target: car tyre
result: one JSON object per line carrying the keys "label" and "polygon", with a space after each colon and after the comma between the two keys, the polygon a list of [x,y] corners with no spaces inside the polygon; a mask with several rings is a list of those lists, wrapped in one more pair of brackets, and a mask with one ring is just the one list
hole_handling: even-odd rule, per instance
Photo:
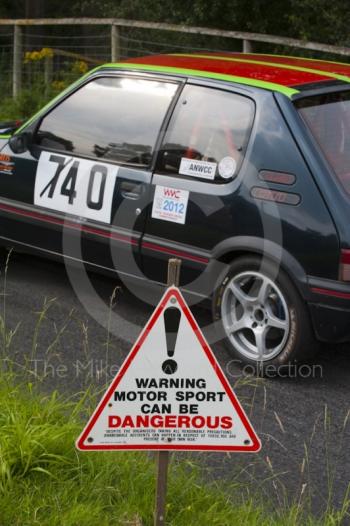
{"label": "car tyre", "polygon": [[246,256],[235,259],[221,278],[213,296],[213,317],[218,323],[219,331],[232,355],[243,365],[249,364],[256,370],[263,372],[269,369],[270,371],[310,360],[316,353],[318,346],[315,340],[307,307],[287,274],[271,261],[254,256]]}

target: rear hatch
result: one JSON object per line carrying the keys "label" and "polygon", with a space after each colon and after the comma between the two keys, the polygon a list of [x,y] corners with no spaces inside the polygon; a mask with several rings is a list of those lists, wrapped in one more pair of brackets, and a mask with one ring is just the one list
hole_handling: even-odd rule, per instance
{"label": "rear hatch", "polygon": [[350,212],[350,90],[342,90],[306,96],[295,101],[294,104],[312,136],[329,167],[329,171],[339,190],[338,197],[330,192],[324,195],[334,218],[338,217],[336,223],[340,237],[339,272],[339,281],[350,282],[350,238],[349,234]]}

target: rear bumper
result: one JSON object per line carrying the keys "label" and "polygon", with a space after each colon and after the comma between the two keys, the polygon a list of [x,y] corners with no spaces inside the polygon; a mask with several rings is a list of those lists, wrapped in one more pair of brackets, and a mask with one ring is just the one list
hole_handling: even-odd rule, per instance
{"label": "rear bumper", "polygon": [[311,277],[308,279],[309,285],[309,293],[307,301],[314,330],[317,339],[321,341],[336,343],[350,342],[350,285],[336,281],[326,280]]}
{"label": "rear bumper", "polygon": [[321,304],[309,304],[309,308],[312,320],[314,331],[317,339],[321,341],[337,343],[350,342],[350,309],[335,308]]}

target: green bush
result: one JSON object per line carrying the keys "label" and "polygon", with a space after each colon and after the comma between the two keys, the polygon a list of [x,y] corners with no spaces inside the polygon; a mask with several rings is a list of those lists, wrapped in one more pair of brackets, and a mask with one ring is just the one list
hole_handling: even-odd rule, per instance
{"label": "green bush", "polygon": [[53,90],[48,93],[44,93],[42,89],[37,88],[23,89],[16,98],[10,97],[3,99],[0,103],[0,121],[3,122],[11,120],[26,120],[40,109],[52,98],[58,93],[53,91]]}

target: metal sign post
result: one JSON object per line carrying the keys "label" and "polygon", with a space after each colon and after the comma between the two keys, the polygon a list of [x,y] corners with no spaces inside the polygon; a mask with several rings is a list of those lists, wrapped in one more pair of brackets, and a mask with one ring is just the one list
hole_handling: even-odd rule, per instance
{"label": "metal sign post", "polygon": [[[155,509],[154,526],[165,526],[165,516],[166,502],[167,484],[168,468],[170,455],[169,451],[158,451],[156,456],[157,470],[156,493]],[[179,283],[181,263],[181,260],[173,258],[168,261],[168,268],[167,287],[175,286],[178,287]]]}
{"label": "metal sign post", "polygon": [[180,260],[169,260],[168,275],[168,287],[147,323],[75,444],[80,451],[132,450],[157,451],[157,477],[154,516],[154,526],[165,526],[167,481],[170,451],[215,451],[258,452],[261,444],[244,411],[204,337],[179,288]]}

